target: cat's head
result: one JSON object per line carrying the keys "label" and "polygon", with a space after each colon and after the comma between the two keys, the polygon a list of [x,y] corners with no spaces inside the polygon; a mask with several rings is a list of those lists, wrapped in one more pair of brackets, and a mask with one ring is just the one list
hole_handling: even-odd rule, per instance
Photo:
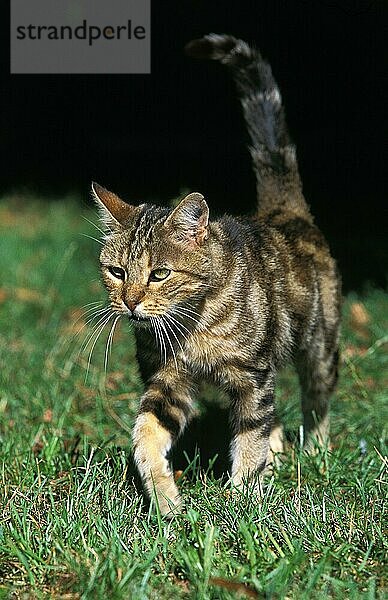
{"label": "cat's head", "polygon": [[211,278],[211,263],[207,249],[208,243],[208,207],[202,195],[194,192],[183,198],[175,209],[163,208],[147,204],[132,206],[126,203],[113,193],[94,183],[92,187],[92,192],[99,209],[102,222],[106,231],[100,257],[100,261],[103,280],[109,294],[112,309],[117,313],[127,314],[135,320],[144,320],[173,313],[181,306],[204,297],[209,290]]}

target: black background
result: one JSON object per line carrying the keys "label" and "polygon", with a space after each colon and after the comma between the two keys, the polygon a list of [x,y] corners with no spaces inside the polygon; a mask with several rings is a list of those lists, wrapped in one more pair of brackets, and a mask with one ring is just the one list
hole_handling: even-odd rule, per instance
{"label": "black background", "polygon": [[204,192],[214,214],[251,212],[255,204],[255,186],[246,145],[247,138],[232,83],[221,65],[193,61],[185,57],[182,47],[191,39],[212,31],[229,33],[255,43],[270,62],[283,95],[290,130],[296,145],[305,192],[318,224],[327,236],[339,261],[346,288],[362,286],[367,280],[385,286],[387,224],[386,201],[388,81],[387,77],[388,3],[365,0],[269,0],[250,2],[152,1],[152,75],[9,75],[9,15],[2,14],[1,156],[0,193],[29,190],[50,200],[68,192],[79,192],[87,203],[90,180],[96,180],[131,202],[150,200],[166,203],[185,189]]}

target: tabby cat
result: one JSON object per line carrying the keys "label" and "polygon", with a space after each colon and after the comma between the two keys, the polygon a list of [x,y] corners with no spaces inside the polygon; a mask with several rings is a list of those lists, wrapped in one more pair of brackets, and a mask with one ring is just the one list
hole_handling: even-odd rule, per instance
{"label": "tabby cat", "polygon": [[146,389],[141,399],[133,433],[134,457],[148,494],[155,495],[162,513],[171,515],[180,506],[180,497],[167,456],[172,446],[193,415],[193,400],[199,380],[209,379],[225,389],[230,397],[232,483],[237,486],[263,472],[269,460],[271,447],[280,452],[282,439],[274,415],[274,391],[276,372],[290,358],[295,363],[301,384],[304,433],[321,444],[327,441],[329,399],[337,380],[340,285],[336,265],[303,197],[295,150],[288,133],[280,93],[268,64],[257,50],[232,36],[211,34],[186,45],[188,55],[218,60],[229,68],[236,83],[251,141],[250,151],[257,180],[258,209],[254,219],[226,216],[210,222],[208,205],[201,193],[190,193],[174,209],[145,204],[133,207],[95,183],[92,188],[106,231],[100,258],[102,276],[110,298],[110,319],[128,316],[135,325],[138,361]]}

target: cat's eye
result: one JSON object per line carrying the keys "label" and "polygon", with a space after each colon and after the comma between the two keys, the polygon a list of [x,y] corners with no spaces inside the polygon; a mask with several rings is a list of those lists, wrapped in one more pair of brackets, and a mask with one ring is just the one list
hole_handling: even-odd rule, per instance
{"label": "cat's eye", "polygon": [[125,279],[125,270],[119,267],[113,266],[109,266],[108,269],[111,274],[116,278],[124,281]]}
{"label": "cat's eye", "polygon": [[156,282],[161,281],[165,279],[170,275],[171,271],[170,269],[165,268],[161,268],[155,270],[151,272],[149,279],[150,282]]}

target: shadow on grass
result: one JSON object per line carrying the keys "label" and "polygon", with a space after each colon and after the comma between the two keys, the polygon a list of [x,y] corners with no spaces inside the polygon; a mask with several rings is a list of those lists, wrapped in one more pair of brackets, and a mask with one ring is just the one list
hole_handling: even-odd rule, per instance
{"label": "shadow on grass", "polygon": [[201,403],[203,410],[189,425],[185,432],[176,444],[171,454],[172,461],[174,470],[185,470],[190,462],[199,456],[199,464],[198,465],[201,469],[208,470],[211,464],[210,472],[215,479],[227,477],[230,466],[229,451],[230,438],[229,417],[229,410],[221,406],[217,403],[211,403],[203,399]]}
{"label": "shadow on grass", "polygon": [[[203,470],[216,479],[227,479],[230,466],[229,453],[230,432],[229,427],[229,412],[227,408],[223,408],[218,405],[202,402],[203,412],[191,421],[185,432],[177,442],[169,456],[174,471],[187,471],[187,478],[195,480],[198,475],[198,470]],[[131,451],[127,455],[127,480],[132,482],[137,491],[142,494],[144,489]],[[121,451],[119,447],[110,448],[110,454],[115,454]]]}
{"label": "shadow on grass", "polygon": [[[201,397],[201,413],[194,418],[188,426],[183,434],[178,440],[170,453],[169,458],[174,471],[185,471],[188,478],[194,480],[198,477],[198,470],[204,471],[215,479],[227,480],[230,476],[231,465],[230,454],[230,447],[231,435],[229,421],[229,408],[217,402]],[[128,456],[129,462],[128,475],[133,481],[139,491],[143,490],[142,484],[131,451]],[[298,446],[298,430],[288,428],[281,417],[278,422],[283,423],[285,443]]]}

